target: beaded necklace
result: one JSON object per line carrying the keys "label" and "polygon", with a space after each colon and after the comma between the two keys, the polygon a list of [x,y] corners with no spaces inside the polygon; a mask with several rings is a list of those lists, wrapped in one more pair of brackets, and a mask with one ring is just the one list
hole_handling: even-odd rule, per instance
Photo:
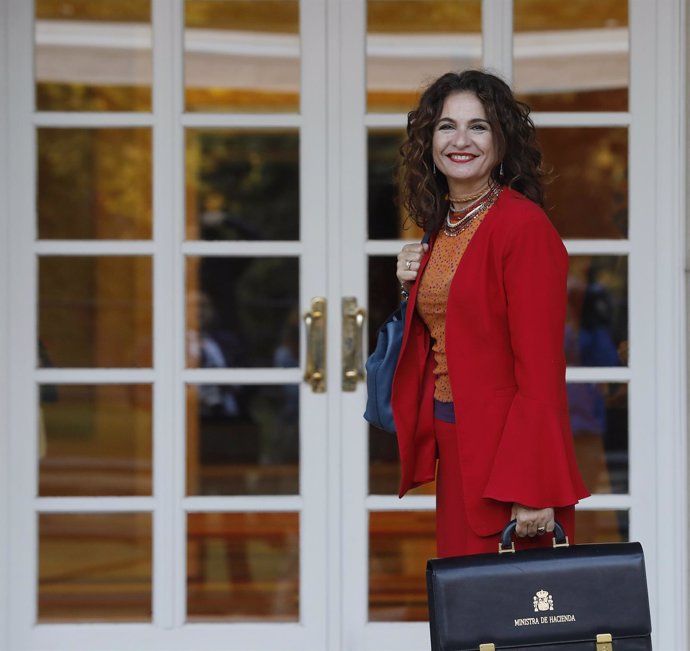
{"label": "beaded necklace", "polygon": [[449,210],[443,224],[442,230],[447,236],[454,237],[466,230],[475,218],[488,210],[493,204],[500,194],[501,186],[493,186],[488,190],[474,202],[465,208],[458,211]]}

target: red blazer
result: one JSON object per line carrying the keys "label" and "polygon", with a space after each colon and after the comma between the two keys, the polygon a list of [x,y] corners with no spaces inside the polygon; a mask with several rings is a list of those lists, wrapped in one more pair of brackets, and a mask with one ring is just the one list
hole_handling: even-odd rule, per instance
{"label": "red blazer", "polygon": [[[537,508],[570,506],[589,495],[577,468],[567,406],[563,341],[567,301],[568,255],[558,234],[542,209],[517,192],[505,188],[476,232],[460,262],[450,288],[446,318],[446,350],[450,383],[454,398],[459,455],[468,521],[477,535],[490,535],[500,530],[509,519],[512,502]],[[401,467],[400,497],[413,487],[434,480],[437,454],[433,428],[434,363],[429,332],[415,309],[418,284],[433,245],[433,238],[409,297],[402,348],[393,382],[392,407],[397,430]]]}

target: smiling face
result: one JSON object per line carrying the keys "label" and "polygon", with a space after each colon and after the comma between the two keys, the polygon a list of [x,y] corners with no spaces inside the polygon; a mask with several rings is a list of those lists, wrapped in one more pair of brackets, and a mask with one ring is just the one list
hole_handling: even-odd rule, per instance
{"label": "smiling face", "polygon": [[445,100],[441,114],[434,130],[432,144],[434,162],[439,172],[446,176],[451,197],[476,191],[487,185],[491,171],[497,163],[496,140],[482,104],[474,93],[466,91],[450,94]]}

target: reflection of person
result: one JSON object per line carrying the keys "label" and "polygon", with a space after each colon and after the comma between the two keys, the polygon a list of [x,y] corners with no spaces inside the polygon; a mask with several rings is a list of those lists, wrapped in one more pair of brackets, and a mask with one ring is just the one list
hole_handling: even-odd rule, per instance
{"label": "reflection of person", "polygon": [[497,533],[512,516],[518,520],[517,534],[534,540],[518,540],[518,547],[552,544],[540,535],[553,529],[555,517],[573,534],[575,502],[588,495],[577,468],[568,417],[563,346],[568,257],[559,236],[542,209],[541,160],[527,106],[516,101],[507,85],[495,76],[478,71],[444,74],[426,89],[417,108],[408,115],[407,138],[402,148],[402,200],[412,219],[432,236],[429,245],[407,244],[398,256],[397,276],[409,298],[403,345],[393,384],[393,411],[398,433],[402,471],[400,493],[433,479],[437,455],[437,544],[439,557],[495,551]]}
{"label": "reflection of person", "polygon": [[[198,339],[195,346],[200,365],[204,368],[226,368],[232,365],[240,346],[234,333],[222,330],[215,326],[216,319],[214,306],[209,296],[203,292],[199,292],[198,296],[199,324]],[[236,418],[240,416],[242,410],[240,402],[232,387],[221,385],[203,384],[198,386],[202,418]]]}

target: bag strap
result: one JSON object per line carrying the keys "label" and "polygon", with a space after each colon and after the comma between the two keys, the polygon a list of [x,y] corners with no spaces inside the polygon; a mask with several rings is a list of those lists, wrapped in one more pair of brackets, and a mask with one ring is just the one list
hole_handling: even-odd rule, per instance
{"label": "bag strap", "polygon": [[[517,520],[513,519],[504,528],[500,535],[500,541],[498,545],[498,550],[499,554],[507,552],[515,552],[515,547],[512,541],[512,536],[517,526]],[[569,546],[568,538],[563,528],[560,523],[556,521],[554,531],[553,547],[565,547]]]}

